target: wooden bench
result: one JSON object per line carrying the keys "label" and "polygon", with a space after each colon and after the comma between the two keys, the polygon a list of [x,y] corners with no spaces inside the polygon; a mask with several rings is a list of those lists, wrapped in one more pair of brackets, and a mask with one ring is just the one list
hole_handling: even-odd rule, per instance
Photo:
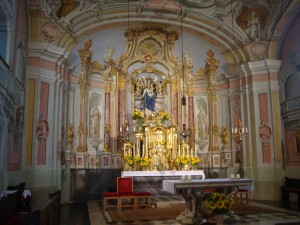
{"label": "wooden bench", "polygon": [[5,197],[1,198],[0,203],[0,223],[1,225],[5,225],[22,224],[23,221],[25,216],[24,214],[20,214],[21,204],[22,190],[18,190],[13,193],[8,195]]}
{"label": "wooden bench", "polygon": [[281,186],[282,198],[282,206],[285,208],[289,208],[290,206],[290,199],[289,197],[290,193],[297,193],[298,195],[298,201],[297,203],[300,208],[300,179],[291,178],[285,177],[285,181],[283,186]]}
{"label": "wooden bench", "polygon": [[35,209],[33,211],[23,224],[38,225],[59,225],[60,223],[60,203],[61,195],[60,191],[57,191],[57,192],[49,194],[48,199]]}

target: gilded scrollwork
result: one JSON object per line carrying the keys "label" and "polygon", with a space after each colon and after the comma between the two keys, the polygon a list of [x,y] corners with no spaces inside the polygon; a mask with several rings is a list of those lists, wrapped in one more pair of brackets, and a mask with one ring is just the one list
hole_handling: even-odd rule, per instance
{"label": "gilded scrollwork", "polygon": [[74,132],[74,128],[72,124],[68,124],[67,133],[67,149],[69,150],[73,149]]}
{"label": "gilded scrollwork", "polygon": [[111,129],[111,128],[110,124],[105,124],[104,128],[104,132],[105,134],[109,134]]}
{"label": "gilded scrollwork", "polygon": [[221,126],[219,135],[224,146],[225,147],[227,147],[229,142],[229,132],[227,127],[222,127]]}

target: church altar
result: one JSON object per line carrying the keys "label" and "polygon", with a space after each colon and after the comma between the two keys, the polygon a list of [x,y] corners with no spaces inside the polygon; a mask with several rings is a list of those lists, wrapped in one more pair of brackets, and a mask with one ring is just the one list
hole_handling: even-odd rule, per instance
{"label": "church altar", "polygon": [[201,176],[201,179],[205,179],[205,175],[203,170],[190,170],[188,171],[122,171],[121,174],[122,177],[159,177],[170,176],[174,177],[191,176]]}
{"label": "church altar", "polygon": [[198,224],[199,221],[203,219],[201,215],[197,214],[199,213],[203,202],[206,199],[205,194],[205,190],[210,189],[218,189],[219,192],[222,188],[225,193],[229,194],[233,194],[237,192],[241,188],[251,191],[254,189],[254,184],[252,179],[196,179],[191,181],[173,180],[163,180],[163,191],[165,191],[173,194],[178,193],[182,195],[186,203],[186,209],[175,219],[180,220],[182,224]]}

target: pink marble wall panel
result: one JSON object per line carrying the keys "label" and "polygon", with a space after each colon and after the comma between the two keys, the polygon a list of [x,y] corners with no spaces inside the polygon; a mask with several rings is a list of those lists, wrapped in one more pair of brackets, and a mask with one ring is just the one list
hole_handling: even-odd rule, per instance
{"label": "pink marble wall panel", "polygon": [[56,71],[56,63],[51,62],[41,59],[34,57],[30,57],[28,60],[28,65],[31,66],[35,67],[40,66],[42,68],[48,69],[51,70]]}
{"label": "pink marble wall panel", "polygon": [[[260,120],[261,122],[265,122],[267,124],[269,123],[268,112],[268,97],[266,93],[261,93],[263,94],[259,94],[259,98],[260,114]],[[262,149],[263,163],[270,163],[271,161],[271,153],[270,144],[262,144]]]}
{"label": "pink marble wall panel", "polygon": [[[40,91],[40,107],[39,112],[40,110],[40,116],[47,120],[48,116],[48,109],[49,91],[49,84],[44,82],[41,82]],[[46,140],[42,141],[38,141],[37,161],[37,165],[45,165],[46,163]]]}

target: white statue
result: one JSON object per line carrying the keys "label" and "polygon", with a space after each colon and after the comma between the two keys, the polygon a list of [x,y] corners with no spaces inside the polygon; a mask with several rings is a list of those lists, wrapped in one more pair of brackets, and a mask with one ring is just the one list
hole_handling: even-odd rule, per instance
{"label": "white statue", "polygon": [[246,33],[248,37],[256,39],[260,39],[260,22],[257,16],[256,17],[256,13],[253,11],[251,15],[251,19],[249,20],[247,26],[248,24],[248,28],[246,29]]}
{"label": "white statue", "polygon": [[202,142],[200,143],[204,143],[207,138],[207,116],[204,110],[203,109],[202,107],[199,112],[197,117],[198,121],[198,126],[199,136],[198,134],[199,140]]}
{"label": "white statue", "polygon": [[113,45],[109,47],[106,52],[103,58],[104,62],[108,63],[111,59],[112,61],[112,55],[114,54],[115,50],[114,46]]}
{"label": "white statue", "polygon": [[91,124],[91,132],[93,136],[94,140],[95,139],[99,137],[99,128],[100,114],[97,103],[91,110],[90,112]]}

